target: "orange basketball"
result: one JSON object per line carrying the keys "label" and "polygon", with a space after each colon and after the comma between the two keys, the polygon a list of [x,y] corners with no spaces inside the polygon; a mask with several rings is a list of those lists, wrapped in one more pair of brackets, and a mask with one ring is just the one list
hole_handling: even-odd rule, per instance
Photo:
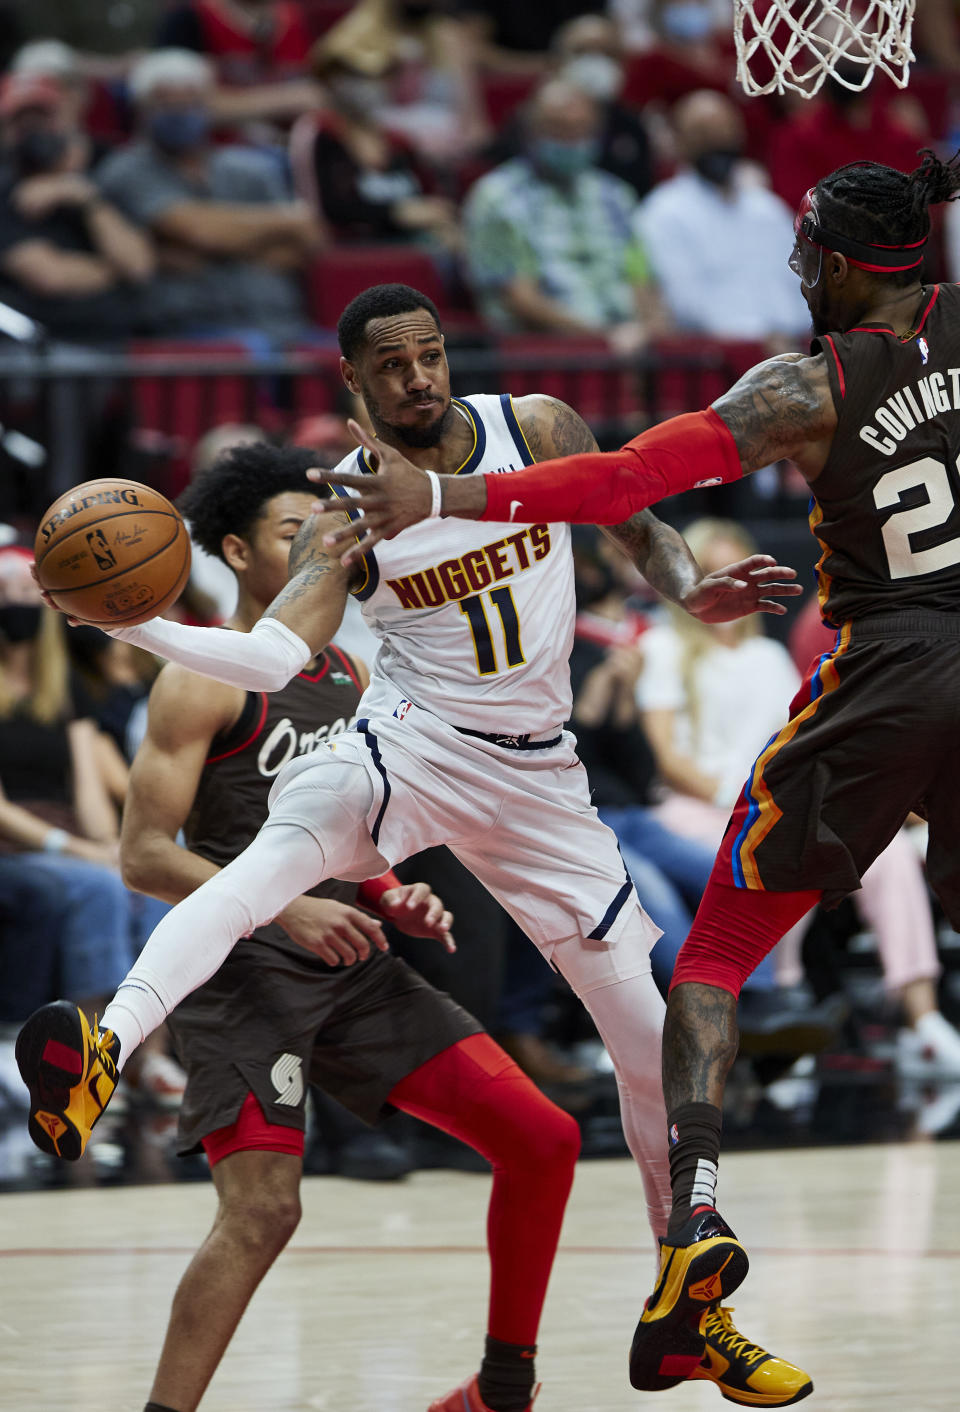
{"label": "orange basketball", "polygon": [[175,602],[187,582],[191,561],[190,538],[178,510],[160,493],[138,482],[111,477],[83,483],[62,495],[48,509],[37,532],[34,547],[37,575],[42,587],[66,614],[106,627],[138,624],[158,615]]}

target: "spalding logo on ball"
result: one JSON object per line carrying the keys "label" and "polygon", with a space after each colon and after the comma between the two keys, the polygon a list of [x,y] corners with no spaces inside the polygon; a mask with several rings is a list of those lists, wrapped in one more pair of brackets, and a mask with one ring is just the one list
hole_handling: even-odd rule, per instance
{"label": "spalding logo on ball", "polygon": [[187,583],[191,561],[191,545],[184,521],[172,503],[151,487],[129,480],[106,478],[83,483],[58,498],[48,509],[36,534],[34,549],[38,581],[60,609],[71,616],[106,627],[138,624],[160,614],[174,603]]}

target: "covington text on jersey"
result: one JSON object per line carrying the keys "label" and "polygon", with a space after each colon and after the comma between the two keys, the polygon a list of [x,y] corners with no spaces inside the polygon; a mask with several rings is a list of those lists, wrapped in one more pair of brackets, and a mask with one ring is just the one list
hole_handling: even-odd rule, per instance
{"label": "covington text on jersey", "polygon": [[874,421],[885,430],[879,431],[877,425],[868,424],[860,428],[859,435],[864,442],[885,456],[893,455],[908,433],[919,424],[933,419],[945,412],[960,411],[960,368],[951,368],[946,371],[951,383],[948,389],[944,373],[934,371],[916,382],[916,394],[910,385],[888,397],[885,403],[874,414]]}
{"label": "covington text on jersey", "polygon": [[538,524],[499,539],[456,558],[450,558],[433,567],[386,581],[404,609],[419,609],[437,607],[448,601],[456,601],[482,591],[492,584],[510,578],[546,557],[551,547],[549,527],[545,524]]}

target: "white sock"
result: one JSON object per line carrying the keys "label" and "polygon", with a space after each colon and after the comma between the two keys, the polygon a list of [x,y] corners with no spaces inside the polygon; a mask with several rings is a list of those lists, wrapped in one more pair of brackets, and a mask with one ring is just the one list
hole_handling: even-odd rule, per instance
{"label": "white sock", "polygon": [[[613,1064],[617,1080],[622,1124],[627,1145],[640,1170],[646,1197],[648,1218],[655,1238],[665,1235],[672,1204],[667,1141],[667,1128],[661,1076],[661,1046],[665,1006],[649,970],[593,988],[578,983],[576,955],[568,953],[569,941],[554,951],[552,958],[591,1015]],[[639,907],[616,942],[617,949],[632,945],[644,958],[650,942]],[[634,928],[636,936],[629,935],[628,928]]]}
{"label": "white sock", "polygon": [[108,1004],[99,1022],[99,1029],[112,1031],[120,1043],[120,1055],[118,1061],[118,1071],[122,1072],[127,1061],[146,1036],[163,1023],[167,1013],[162,1001],[151,989],[134,982],[124,981],[113,1000]]}

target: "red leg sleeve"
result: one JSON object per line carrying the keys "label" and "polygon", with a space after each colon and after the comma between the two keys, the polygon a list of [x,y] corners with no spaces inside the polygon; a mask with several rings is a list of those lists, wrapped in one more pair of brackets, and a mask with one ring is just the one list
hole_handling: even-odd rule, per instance
{"label": "red leg sleeve", "polygon": [[548,1100],[488,1035],[479,1033],[455,1044],[412,1072],[391,1091],[390,1100],[395,1106],[453,1135],[481,1152],[493,1165],[493,1188],[488,1212],[487,1233],[491,1272],[488,1334],[515,1345],[533,1346],[581,1141],[576,1121]]}
{"label": "red leg sleeve", "polygon": [[747,977],[787,931],[822,899],[822,890],[778,892],[738,888],[718,878],[715,869],[709,880],[691,929],[678,955],[670,988],[688,982],[712,985],[738,996]]}
{"label": "red leg sleeve", "polygon": [[481,519],[502,522],[536,523],[540,521],[597,524],[619,524],[641,509],[684,490],[736,480],[743,475],[739,453],[732,434],[717,413],[710,410],[678,416],[645,431],[616,452],[579,454],[548,461],[518,471],[486,475],[487,504]]}

